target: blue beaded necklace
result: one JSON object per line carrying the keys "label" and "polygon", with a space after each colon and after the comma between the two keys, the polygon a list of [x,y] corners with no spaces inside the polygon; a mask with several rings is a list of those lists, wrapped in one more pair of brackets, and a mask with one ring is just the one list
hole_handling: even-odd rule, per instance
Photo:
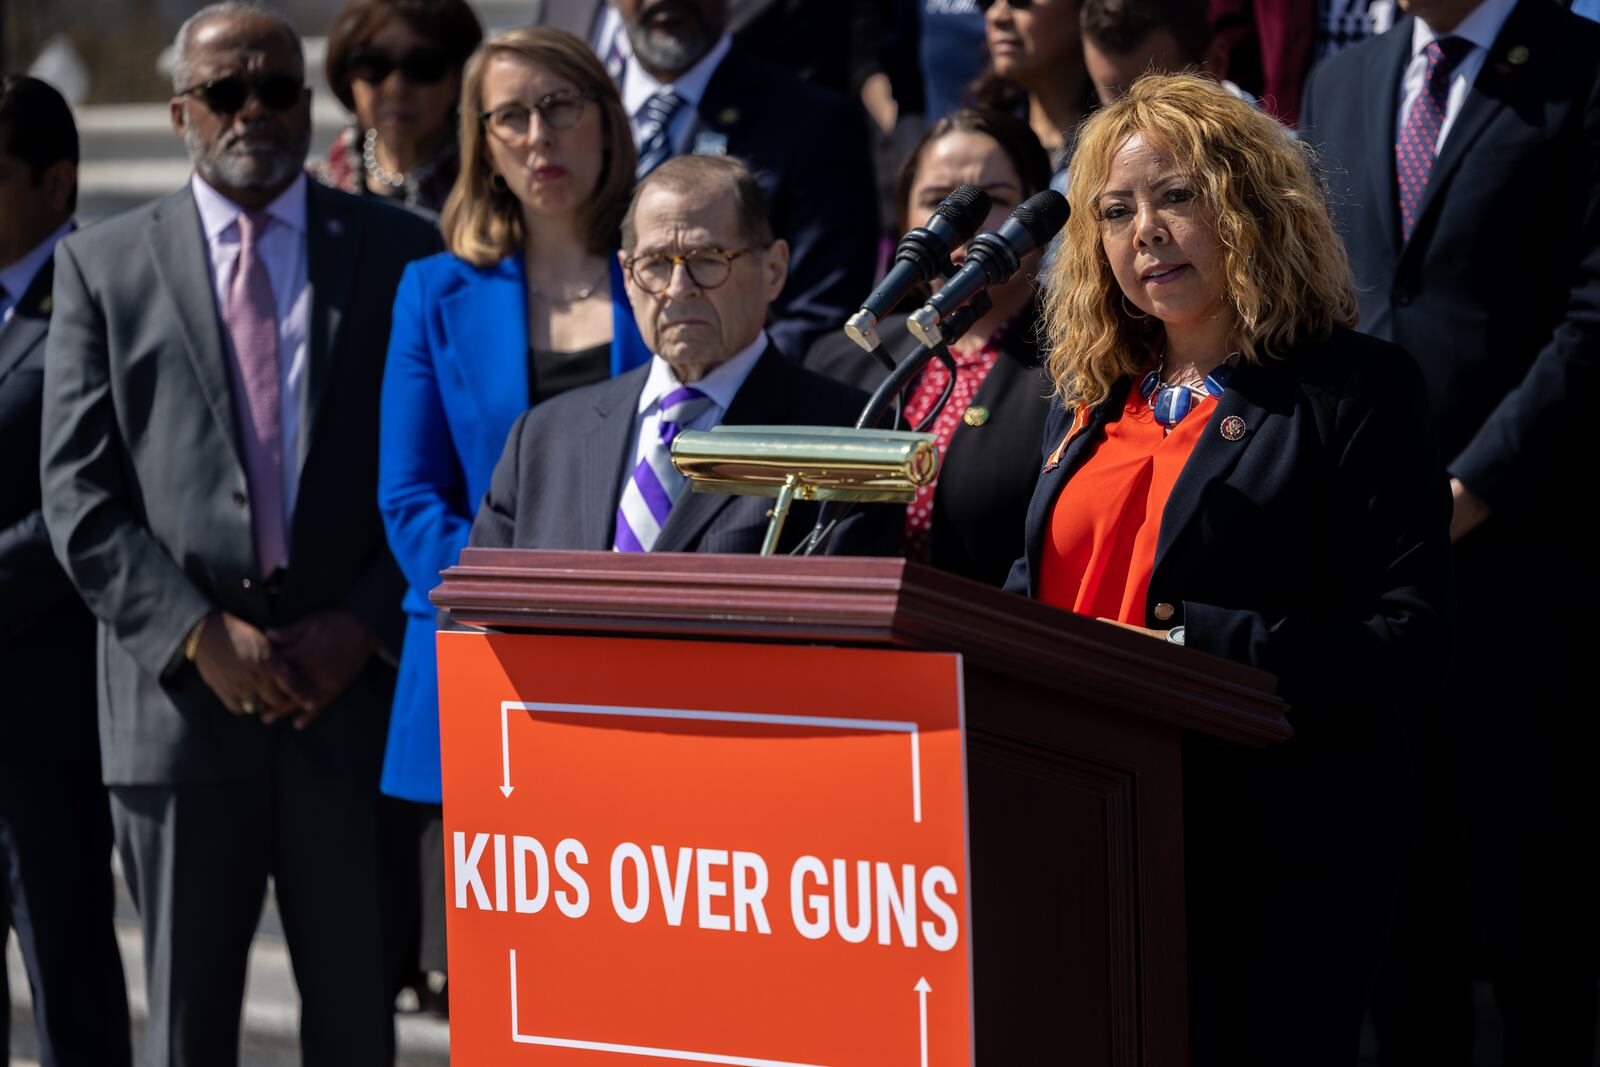
{"label": "blue beaded necklace", "polygon": [[1140,384],[1140,395],[1150,401],[1154,418],[1169,430],[1176,426],[1193,408],[1197,402],[1207,396],[1220,398],[1224,392],[1239,353],[1230,353],[1227,361],[1219,365],[1199,384],[1163,385],[1161,380],[1164,370],[1164,351],[1156,368],[1146,374]]}

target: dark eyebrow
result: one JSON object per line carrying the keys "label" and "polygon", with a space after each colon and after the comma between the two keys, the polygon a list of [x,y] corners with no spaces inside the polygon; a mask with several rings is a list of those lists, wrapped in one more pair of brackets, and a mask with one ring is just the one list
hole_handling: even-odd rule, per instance
{"label": "dark eyebrow", "polygon": [[[1185,180],[1185,174],[1174,172],[1156,180],[1153,184],[1153,188],[1160,189],[1175,182]],[[1131,190],[1120,189],[1116,190],[1104,190],[1099,196],[1100,198],[1109,197],[1129,197],[1133,195]]]}

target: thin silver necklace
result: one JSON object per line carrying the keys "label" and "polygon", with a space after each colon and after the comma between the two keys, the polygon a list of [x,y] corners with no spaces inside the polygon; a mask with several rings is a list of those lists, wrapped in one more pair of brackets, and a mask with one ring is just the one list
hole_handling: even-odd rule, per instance
{"label": "thin silver necklace", "polygon": [[567,307],[590,297],[608,277],[609,269],[603,269],[598,277],[588,284],[581,286],[570,296],[552,293],[538,286],[530,277],[527,282],[528,289],[534,295],[557,307]]}

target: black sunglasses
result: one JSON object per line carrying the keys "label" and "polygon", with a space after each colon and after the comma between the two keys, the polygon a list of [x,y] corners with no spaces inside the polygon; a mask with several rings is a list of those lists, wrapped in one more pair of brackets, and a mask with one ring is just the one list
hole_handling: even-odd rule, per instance
{"label": "black sunglasses", "polygon": [[[1007,0],[1009,7],[1013,10],[1025,10],[1031,7],[1033,0]],[[977,6],[981,12],[987,12],[999,0],[977,0]]]}
{"label": "black sunglasses", "polygon": [[179,96],[198,94],[209,110],[219,114],[232,114],[243,108],[252,94],[263,106],[275,111],[287,110],[300,101],[304,88],[303,80],[290,75],[278,74],[257,78],[248,78],[238,75],[232,75],[195,84],[178,92]]}
{"label": "black sunglasses", "polygon": [[397,68],[405,80],[414,85],[434,85],[444,79],[452,67],[449,57],[442,49],[428,46],[419,46],[396,58],[376,48],[366,47],[354,51],[348,61],[348,68],[352,77],[372,85],[382,84]]}

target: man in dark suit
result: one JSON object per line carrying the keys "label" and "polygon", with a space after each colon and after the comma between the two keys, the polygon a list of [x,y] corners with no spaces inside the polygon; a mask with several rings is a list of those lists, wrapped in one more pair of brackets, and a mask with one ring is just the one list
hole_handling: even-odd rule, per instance
{"label": "man in dark suit", "polygon": [[871,289],[879,236],[874,179],[865,124],[859,106],[752,56],[728,34],[727,0],[614,0],[622,31],[612,65],[621,64],[619,87],[632,120],[642,177],[668,158],[680,155],[731,155],[746,162],[761,182],[774,231],[790,245],[788,284],[772,305],[772,338],[782,350],[799,360],[819,334],[838,328]]}
{"label": "man in dark suit", "polygon": [[1600,346],[1600,28],[1545,0],[1401,0],[1406,16],[1388,33],[1339,54],[1312,73],[1300,115],[1308,137],[1322,152],[1360,289],[1361,328],[1405,346],[1425,370],[1433,421],[1452,480],[1461,625],[1454,684],[1415,724],[1428,834],[1399,918],[1378,1012],[1386,1063],[1467,1063],[1470,1051],[1470,950],[1477,935],[1505,1025],[1507,1063],[1591,1065],[1600,960],[1600,896],[1589,846],[1600,805],[1591,759],[1600,732],[1580,696],[1589,642],[1581,620],[1599,585],[1590,529],[1575,518],[1591,481],[1584,411]]}
{"label": "man in dark suit", "polygon": [[[70,109],[57,91],[35,78],[0,75],[0,686],[0,941],[9,927],[16,929],[30,985],[41,1061],[52,1064],[126,1066],[131,1059],[124,977],[112,923],[111,826],[100,772],[94,710],[94,623],[51,553],[41,509],[38,471],[45,345],[51,315],[52,257],[57,242],[71,231],[77,184],[78,139]],[[0,1007],[0,1063],[8,1062],[10,1009]],[[0,1005],[10,1004],[5,969],[0,966]]]}
{"label": "man in dark suit", "polygon": [[182,191],[63,240],[55,257],[54,318],[47,346],[41,467],[45,516],[55,553],[98,621],[100,739],[117,846],[143,926],[150,1007],[143,1059],[151,1064],[235,1064],[247,956],[270,875],[300,988],[303,1062],[345,1066],[392,1061],[392,1023],[382,970],[377,854],[377,782],[394,675],[382,651],[398,649],[402,579],[388,552],[375,499],[378,398],[393,293],[405,263],[439,248],[433,228],[407,212],[307,183],[303,170],[311,124],[299,36],[279,15],[251,5],[219,4],[194,14],[177,35],[171,116],[196,168]]}
{"label": "man in dark suit", "polygon": [[[867,399],[862,392],[802,369],[772,342],[763,326],[768,304],[784,286],[789,248],[773,235],[756,180],[742,163],[727,158],[688,156],[668,161],[639,184],[621,227],[628,294],[644,341],[654,354],[651,363],[610,380],[562,394],[531,409],[514,424],[472,528],[471,545],[487,547],[742,553],[758,551],[767,527],[768,498],[690,492],[669,461],[671,440],[684,429],[705,430],[722,423],[851,425]],[[869,505],[840,522],[832,547],[839,552],[868,552],[894,545],[903,509]],[[817,505],[796,503],[778,549],[785,552],[812,528]]]}

